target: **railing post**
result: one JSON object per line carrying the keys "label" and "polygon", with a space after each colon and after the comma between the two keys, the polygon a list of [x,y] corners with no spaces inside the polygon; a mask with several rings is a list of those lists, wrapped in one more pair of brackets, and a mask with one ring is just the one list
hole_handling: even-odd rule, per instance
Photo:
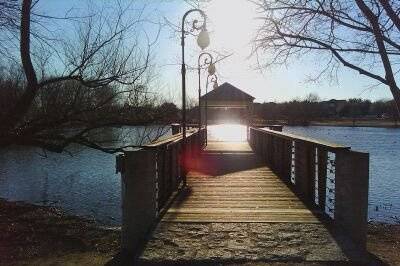
{"label": "railing post", "polygon": [[251,128],[249,141],[255,151],[264,158],[268,166],[282,179],[289,181],[293,178],[292,185],[301,197],[319,207],[319,209],[331,217],[334,225],[344,230],[354,242],[365,251],[366,247],[368,203],[369,159],[369,154],[352,151],[350,147],[339,145],[286,133],[273,132],[269,130],[260,130]]}
{"label": "railing post", "polygon": [[295,147],[297,156],[296,157],[296,187],[298,188],[298,192],[307,200],[312,200],[313,192],[312,188],[313,186],[313,182],[315,174],[313,171],[313,159],[312,155],[313,155],[312,145],[301,141],[297,141]]}
{"label": "railing post", "polygon": [[178,149],[176,145],[172,145],[171,150],[171,168],[172,184],[171,184],[174,190],[175,190],[178,188],[179,184],[179,182],[177,182],[177,177],[179,176],[179,172],[178,153],[177,149]]}
{"label": "railing post", "polygon": [[173,123],[175,124],[171,124],[171,130],[173,135],[177,134],[181,132],[181,125],[178,123]]}
{"label": "railing post", "polygon": [[365,251],[366,247],[367,227],[369,172],[369,154],[365,153],[350,151],[338,151],[336,154],[336,165],[335,188],[335,221],[350,235],[354,242],[360,245]]}
{"label": "railing post", "polygon": [[130,253],[135,253],[156,220],[157,212],[157,200],[156,181],[157,177],[156,160],[156,150],[143,149],[138,151],[125,152],[123,162],[122,180],[121,184],[122,188],[122,239],[121,243],[122,249]]}

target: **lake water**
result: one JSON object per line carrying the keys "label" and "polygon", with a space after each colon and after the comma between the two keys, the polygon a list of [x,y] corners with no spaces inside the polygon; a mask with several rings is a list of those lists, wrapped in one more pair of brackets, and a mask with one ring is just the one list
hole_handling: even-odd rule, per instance
{"label": "lake water", "polygon": [[[60,207],[69,213],[95,219],[101,223],[108,225],[119,225],[121,220],[121,188],[120,175],[115,173],[115,155],[109,154],[95,150],[81,147],[73,147],[69,149],[70,154],[64,153],[60,154],[54,153],[48,153],[44,156],[43,151],[37,148],[17,147],[0,150],[0,197],[15,201],[24,201],[37,204],[48,205]],[[171,135],[170,129],[161,127],[133,127],[129,128],[116,129],[112,132],[100,132],[101,137],[108,139],[114,139],[118,136],[118,142],[128,145],[138,144],[138,140],[145,142],[147,137],[153,137],[158,134]]]}
{"label": "lake water", "polygon": [[317,138],[340,144],[351,146],[352,150],[367,152],[370,154],[370,171],[369,194],[369,220],[380,221],[393,223],[400,222],[400,128],[380,128],[358,127],[338,127],[312,126],[310,127],[284,127],[284,131],[295,134]]}
{"label": "lake water", "polygon": [[[0,197],[12,200],[20,200],[38,204],[51,205],[61,207],[69,213],[93,218],[106,225],[119,225],[121,219],[120,176],[115,173],[115,156],[90,149],[76,148],[71,149],[73,156],[66,154],[56,154],[48,153],[46,159],[40,149],[21,147],[0,150]],[[352,149],[369,152],[371,156],[370,183],[370,200],[369,216],[371,220],[390,222],[396,222],[396,216],[400,218],[400,129],[364,128],[330,127],[285,127],[285,131],[314,137],[352,146]],[[229,138],[235,139],[231,132],[238,130],[242,136],[244,130],[231,127],[229,131]],[[211,127],[210,130],[216,133],[221,127]]]}

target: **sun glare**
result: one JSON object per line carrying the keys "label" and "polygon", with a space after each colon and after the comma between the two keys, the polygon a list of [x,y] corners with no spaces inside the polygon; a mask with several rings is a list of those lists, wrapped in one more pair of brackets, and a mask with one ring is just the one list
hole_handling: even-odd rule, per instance
{"label": "sun glare", "polygon": [[210,22],[210,29],[212,32],[213,42],[212,46],[218,49],[225,49],[234,51],[240,54],[246,53],[248,57],[248,45],[255,28],[255,5],[245,0],[215,0],[210,2],[206,12]]}
{"label": "sun glare", "polygon": [[220,141],[237,142],[246,141],[246,126],[238,124],[221,124],[217,125],[212,125],[208,126],[208,139],[212,141]]}

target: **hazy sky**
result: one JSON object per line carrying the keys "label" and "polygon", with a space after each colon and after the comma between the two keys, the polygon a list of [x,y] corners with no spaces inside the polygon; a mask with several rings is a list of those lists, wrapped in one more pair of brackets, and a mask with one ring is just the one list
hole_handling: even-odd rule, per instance
{"label": "hazy sky", "polygon": [[[332,82],[325,80],[315,83],[308,83],[306,78],[325,66],[323,61],[312,58],[299,61],[293,61],[290,65],[262,71],[256,69],[257,63],[257,56],[250,56],[252,49],[251,41],[259,22],[255,19],[257,15],[255,5],[246,0],[213,0],[203,7],[209,18],[208,27],[210,31],[211,44],[207,51],[218,51],[225,54],[233,53],[233,55],[217,64],[217,70],[219,77],[219,83],[228,82],[254,96],[257,102],[270,101],[283,101],[298,97],[302,97],[309,93],[316,93],[323,99],[339,99],[359,97],[373,99],[392,98],[387,87],[381,86],[369,88],[377,82],[362,76],[355,72],[344,68],[339,73],[339,82]],[[156,86],[172,100],[179,102],[181,89],[180,72],[180,48],[179,33],[173,31],[172,27],[163,27],[157,45],[153,48],[157,77]],[[184,1],[169,1],[154,0],[141,2],[146,3],[145,16],[152,20],[159,20],[164,17],[178,26],[184,12],[190,8]],[[41,6],[46,9],[48,13],[61,13],[72,7],[79,8],[84,8],[84,1],[70,1],[41,0]],[[186,64],[193,66],[197,66],[197,57],[200,51],[197,46],[195,37],[189,35],[186,39]],[[188,97],[196,98],[198,85],[197,72],[189,72],[187,78]],[[150,35],[154,35],[155,25],[148,24],[147,29]],[[111,3],[109,1],[91,0],[98,5]],[[203,82],[203,91],[206,82]]]}

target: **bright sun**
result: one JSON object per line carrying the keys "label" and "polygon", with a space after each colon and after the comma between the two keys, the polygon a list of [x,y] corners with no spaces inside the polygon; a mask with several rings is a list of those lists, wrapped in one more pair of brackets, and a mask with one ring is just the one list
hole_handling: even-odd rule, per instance
{"label": "bright sun", "polygon": [[243,52],[247,53],[249,43],[256,28],[256,21],[254,18],[256,14],[255,5],[247,0],[215,0],[210,2],[206,9],[206,13],[210,22],[210,29],[213,34],[212,35],[213,40],[212,43],[213,48],[218,49],[225,49],[233,51],[240,54]]}

